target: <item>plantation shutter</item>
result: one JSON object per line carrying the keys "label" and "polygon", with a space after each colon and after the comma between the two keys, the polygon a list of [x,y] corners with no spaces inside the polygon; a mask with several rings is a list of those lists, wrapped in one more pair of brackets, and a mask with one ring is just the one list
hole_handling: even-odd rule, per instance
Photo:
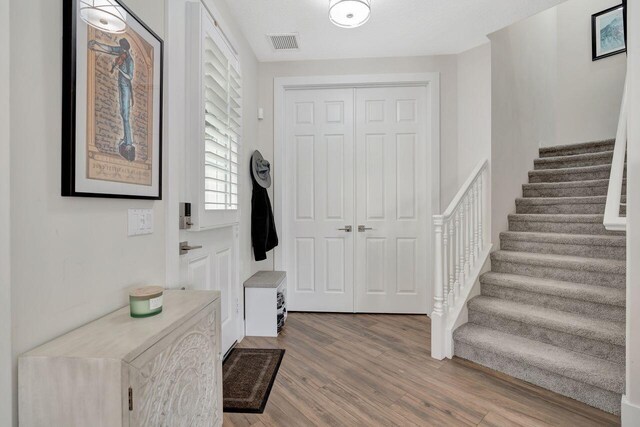
{"label": "plantation shutter", "polygon": [[202,45],[202,86],[204,105],[204,211],[219,210],[238,210],[238,164],[242,117],[241,103],[242,83],[238,61],[220,33],[210,20],[204,27]]}

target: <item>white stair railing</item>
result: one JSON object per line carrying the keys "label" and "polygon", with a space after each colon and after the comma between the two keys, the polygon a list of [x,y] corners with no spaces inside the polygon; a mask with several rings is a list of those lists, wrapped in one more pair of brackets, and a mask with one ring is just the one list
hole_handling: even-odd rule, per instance
{"label": "white stair railing", "polygon": [[626,216],[620,216],[622,186],[624,179],[627,139],[627,80],[625,79],[624,89],[616,137],[612,162],[603,223],[607,230],[618,231],[625,231],[627,224]]}
{"label": "white stair railing", "polygon": [[431,318],[431,335],[432,345],[431,356],[437,359],[451,358],[453,354],[452,332],[456,323],[465,311],[466,302],[473,286],[489,253],[490,247],[486,242],[489,231],[488,189],[490,184],[488,173],[488,160],[483,160],[478,164],[443,214],[433,216],[434,234],[434,303]]}

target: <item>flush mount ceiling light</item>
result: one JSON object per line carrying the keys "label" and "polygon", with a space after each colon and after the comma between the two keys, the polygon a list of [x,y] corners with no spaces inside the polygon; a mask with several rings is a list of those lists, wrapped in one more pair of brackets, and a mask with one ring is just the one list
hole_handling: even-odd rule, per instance
{"label": "flush mount ceiling light", "polygon": [[88,24],[103,31],[111,33],[124,33],[126,30],[126,13],[124,9],[113,0],[80,0],[80,17]]}
{"label": "flush mount ceiling light", "polygon": [[369,20],[371,9],[371,0],[330,0],[329,15],[331,22],[340,27],[345,28],[355,28],[364,24]]}

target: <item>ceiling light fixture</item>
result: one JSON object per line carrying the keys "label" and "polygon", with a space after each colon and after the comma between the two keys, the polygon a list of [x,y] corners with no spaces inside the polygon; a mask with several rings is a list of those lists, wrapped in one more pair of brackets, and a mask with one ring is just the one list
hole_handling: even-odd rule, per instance
{"label": "ceiling light fixture", "polygon": [[330,0],[329,17],[332,23],[341,28],[355,28],[364,24],[369,20],[371,11],[371,0]]}
{"label": "ceiling light fixture", "polygon": [[127,27],[126,20],[127,19],[125,10],[113,0],[80,0],[80,9],[79,7],[80,16],[86,23],[100,30],[111,33],[124,33]]}

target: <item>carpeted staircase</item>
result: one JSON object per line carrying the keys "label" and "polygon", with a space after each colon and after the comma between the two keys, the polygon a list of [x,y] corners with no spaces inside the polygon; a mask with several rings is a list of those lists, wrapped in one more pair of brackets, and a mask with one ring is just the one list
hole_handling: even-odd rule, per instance
{"label": "carpeted staircase", "polygon": [[543,148],[529,175],[529,183],[523,186],[523,198],[516,199],[516,214],[509,215],[509,231],[501,234],[501,249],[491,255],[492,271],[480,276],[481,294],[468,302],[469,321],[454,332],[455,355],[543,387],[612,413],[619,414],[621,395],[624,391],[625,363],[625,295],[626,245],[624,233],[610,232],[603,227],[603,217],[613,150],[613,140],[581,144]]}

